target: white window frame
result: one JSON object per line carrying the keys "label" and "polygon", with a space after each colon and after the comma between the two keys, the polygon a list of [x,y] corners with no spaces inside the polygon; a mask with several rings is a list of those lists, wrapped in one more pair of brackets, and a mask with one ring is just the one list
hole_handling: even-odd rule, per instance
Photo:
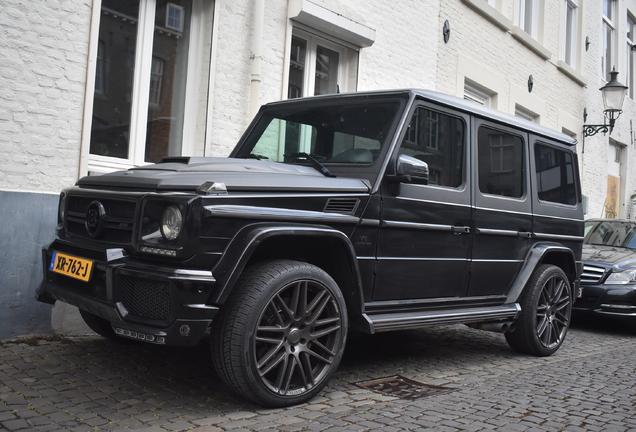
{"label": "white window frame", "polygon": [[[538,40],[538,33],[539,9],[538,0],[519,0],[519,13],[518,17],[519,27],[532,37]],[[529,25],[527,24],[529,19]]]}
{"label": "white window frame", "polygon": [[578,0],[564,0],[564,4],[565,8],[563,29],[564,33],[563,38],[564,42],[562,56],[564,62],[574,69],[577,69],[578,55],[578,38],[579,16],[579,11]]}
{"label": "white window frame", "polygon": [[519,105],[515,105],[515,116],[534,123],[538,123],[537,120],[538,116],[533,112]]}
{"label": "white window frame", "polygon": [[[166,12],[165,23],[165,27],[169,29],[174,30],[178,32],[183,32],[184,26],[184,7],[177,5],[173,3],[167,3]],[[170,11],[178,11],[179,17],[178,26],[169,25],[170,19]]]}
{"label": "white window frame", "polygon": [[636,38],[635,31],[636,33],[636,17],[632,14],[628,12],[627,15],[627,29],[626,33],[627,55],[627,81],[628,91],[627,96],[632,99],[634,99],[635,92],[634,87],[636,83],[635,78],[636,70],[636,46],[635,42]]}
{"label": "white window frame", "polygon": [[[303,91],[300,97],[313,96],[315,89],[316,61],[318,45],[339,53],[337,80],[337,87],[340,92],[355,91],[355,89],[348,88],[348,79],[347,81],[349,61],[347,54],[346,44],[333,42],[329,39],[318,35],[295,26],[292,33],[296,37],[304,39],[307,43],[305,62],[305,70],[303,76]],[[286,59],[287,65],[286,71],[287,77],[287,84],[289,81],[289,65],[291,61],[291,55]],[[285,89],[285,98],[287,98],[287,89]]]}
{"label": "white window frame", "polygon": [[[616,66],[615,62],[616,56],[615,50],[616,44],[616,27],[615,23],[616,11],[616,2],[613,0],[603,0],[603,2],[609,6],[609,14],[612,16],[607,16],[604,9],[602,15],[602,54],[601,71],[603,79],[609,81],[611,69]],[[609,51],[609,59],[605,56]],[[609,40],[606,30],[609,30]]]}
{"label": "white window frame", "polygon": [[[89,64],[87,77],[79,176],[91,173],[103,173],[150,164],[145,159],[146,129],[150,92],[151,67],[153,48],[153,34],[155,30],[156,0],[142,0],[140,4],[136,48],[134,59],[133,79],[131,94],[131,114],[128,158],[119,158],[90,154],[90,145],[95,81],[96,63],[102,2],[101,0],[94,0],[93,7],[89,53]],[[194,154],[196,145],[197,115],[201,65],[199,53],[204,43],[202,28],[204,21],[201,16],[205,0],[192,0],[191,33],[188,51],[187,83],[185,92],[183,129],[181,154]]]}
{"label": "white window frame", "polygon": [[493,95],[485,90],[471,83],[465,82],[464,87],[464,99],[489,107],[490,107]]}

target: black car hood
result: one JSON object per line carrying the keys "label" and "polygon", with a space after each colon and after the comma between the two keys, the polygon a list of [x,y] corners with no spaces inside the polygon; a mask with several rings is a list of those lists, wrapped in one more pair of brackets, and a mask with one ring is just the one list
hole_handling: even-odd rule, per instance
{"label": "black car hood", "polygon": [[311,167],[245,159],[200,157],[176,157],[167,159],[160,163],[96,176],[83,177],[77,182],[77,186],[103,189],[114,188],[138,189],[164,191],[194,191],[205,182],[224,183],[229,191],[314,191],[367,193],[370,189],[369,182],[359,179],[326,177]]}
{"label": "black car hood", "polygon": [[628,248],[607,246],[598,245],[584,244],[582,254],[582,260],[599,263],[604,263],[611,266],[617,265],[620,266],[632,267],[636,266],[636,250]]}

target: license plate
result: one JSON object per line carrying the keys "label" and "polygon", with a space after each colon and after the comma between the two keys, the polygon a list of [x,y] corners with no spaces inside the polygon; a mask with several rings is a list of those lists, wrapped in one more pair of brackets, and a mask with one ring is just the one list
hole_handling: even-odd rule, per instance
{"label": "license plate", "polygon": [[84,281],[88,282],[91,278],[94,261],[57,252],[53,252],[49,270],[58,273]]}

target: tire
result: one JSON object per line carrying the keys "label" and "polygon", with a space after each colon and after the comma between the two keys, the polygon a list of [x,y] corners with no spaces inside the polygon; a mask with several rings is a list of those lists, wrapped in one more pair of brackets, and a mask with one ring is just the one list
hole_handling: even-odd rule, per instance
{"label": "tire", "polygon": [[221,379],[233,390],[256,403],[267,407],[282,407],[303,403],[314,397],[323,389],[337,369],[344,351],[348,326],[346,307],[343,296],[334,280],[323,270],[311,264],[288,260],[275,260],[258,263],[246,270],[240,278],[229,300],[219,313],[212,328],[211,348],[214,365]]}
{"label": "tire", "polygon": [[89,328],[99,335],[105,338],[120,344],[134,344],[138,341],[117,336],[110,322],[102,318],[81,309],[79,309],[82,318]]}
{"label": "tire", "polygon": [[538,267],[532,275],[520,299],[521,311],[516,323],[516,329],[505,333],[506,340],[514,350],[524,353],[542,357],[551,355],[559,349],[565,338],[571,321],[572,305],[571,287],[568,279],[564,272],[557,266],[545,264]]}

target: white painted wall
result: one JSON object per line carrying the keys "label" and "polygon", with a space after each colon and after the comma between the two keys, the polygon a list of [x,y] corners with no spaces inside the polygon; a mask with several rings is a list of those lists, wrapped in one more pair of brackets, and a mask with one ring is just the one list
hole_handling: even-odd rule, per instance
{"label": "white painted wall", "polygon": [[86,73],[91,1],[43,1],[3,0],[0,22],[0,113],[0,189],[41,191],[58,193],[61,188],[73,184],[77,179],[85,78]]}

